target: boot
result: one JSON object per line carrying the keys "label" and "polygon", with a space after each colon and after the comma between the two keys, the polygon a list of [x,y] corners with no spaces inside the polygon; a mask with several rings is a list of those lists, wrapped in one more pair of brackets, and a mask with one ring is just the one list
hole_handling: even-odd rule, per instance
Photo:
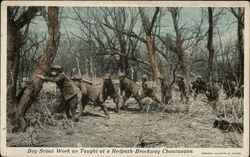
{"label": "boot", "polygon": [[119,104],[116,104],[116,113],[119,113],[120,111]]}
{"label": "boot", "polygon": [[101,107],[105,115],[105,118],[108,119],[110,118],[109,114],[105,105],[103,104],[102,103]]}
{"label": "boot", "polygon": [[126,100],[124,99],[123,99],[120,106],[121,106],[120,109],[120,110],[124,110],[126,108],[125,105]]}

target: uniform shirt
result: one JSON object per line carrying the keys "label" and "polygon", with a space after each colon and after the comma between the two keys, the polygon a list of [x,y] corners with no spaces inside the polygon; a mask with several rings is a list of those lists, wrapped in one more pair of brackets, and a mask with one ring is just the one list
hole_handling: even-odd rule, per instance
{"label": "uniform shirt", "polygon": [[214,84],[210,85],[207,87],[206,97],[207,97],[209,101],[217,101],[219,96],[219,91],[220,87],[218,85]]}
{"label": "uniform shirt", "polygon": [[206,82],[203,80],[200,81],[196,80],[195,81],[193,84],[193,89],[196,89],[198,91],[206,91]]}
{"label": "uniform shirt", "polygon": [[115,92],[116,92],[116,90],[112,82],[112,81],[105,82],[105,80],[102,87],[102,94],[106,96],[110,95]]}
{"label": "uniform shirt", "polygon": [[73,81],[68,78],[64,73],[59,73],[59,75],[55,77],[45,77],[45,79],[46,81],[55,82],[60,90],[63,96],[64,100],[68,100],[77,94],[77,88]]}
{"label": "uniform shirt", "polygon": [[166,80],[162,80],[161,83],[161,89],[162,93],[166,95],[166,94],[171,95],[171,88],[170,90],[171,86],[170,88],[170,82]]}
{"label": "uniform shirt", "polygon": [[95,87],[89,84],[82,82],[80,84],[79,82],[79,87],[83,95],[83,96],[87,96],[89,100],[90,99],[92,102],[96,102],[98,100],[100,93],[100,89],[97,87]]}
{"label": "uniform shirt", "polygon": [[177,81],[177,84],[179,88],[179,90],[186,94],[188,93],[190,89],[190,85],[186,79],[182,79],[184,80]]}
{"label": "uniform shirt", "polygon": [[145,81],[146,82],[142,82],[142,87],[143,91],[146,95],[150,95],[153,91],[153,89],[152,88],[148,86],[147,82]]}
{"label": "uniform shirt", "polygon": [[127,78],[123,78],[125,79],[122,81],[120,81],[120,88],[121,94],[124,90],[126,92],[130,92],[134,94],[134,95],[137,94],[137,93],[139,89],[138,85],[134,82],[131,80]]}

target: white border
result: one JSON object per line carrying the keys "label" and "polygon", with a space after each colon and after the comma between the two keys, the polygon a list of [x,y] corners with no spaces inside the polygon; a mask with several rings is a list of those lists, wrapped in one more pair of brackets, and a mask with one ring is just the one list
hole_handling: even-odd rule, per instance
{"label": "white border", "polygon": [[[6,77],[7,39],[7,23],[6,8],[13,5],[18,6],[80,6],[99,7],[103,6],[108,7],[120,6],[127,7],[136,7],[140,6],[145,7],[171,7],[175,6],[190,7],[245,7],[245,29],[244,35],[245,39],[244,46],[245,53],[244,86],[245,88],[244,95],[244,141],[243,148],[182,148],[176,148],[179,150],[192,150],[195,152],[190,156],[216,156],[214,155],[205,155],[200,153],[205,152],[225,152],[236,153],[240,152],[240,155],[216,155],[219,156],[249,156],[249,68],[249,28],[249,3],[244,1],[178,1],[43,1],[45,2],[37,1],[3,1],[1,7],[1,155],[5,156],[35,156],[33,154],[28,154],[27,151],[28,147],[6,147],[6,126],[6,95],[7,91],[6,86]],[[188,154],[162,154],[158,155],[150,154],[133,154],[132,156],[170,156],[188,156]],[[45,156],[86,156],[90,156],[87,154],[48,154]],[[92,156],[131,156],[131,154],[92,154]],[[113,148],[95,148],[99,150],[103,149],[110,150]],[[48,150],[52,148],[46,147],[41,147]],[[81,148],[76,148],[70,147],[71,150]],[[35,149],[39,150],[39,147],[32,147]],[[40,156],[43,154],[37,154],[36,156]],[[52,149],[56,149],[59,147],[55,147]],[[92,148],[84,148],[87,149],[94,149]],[[175,150],[172,148],[168,150]],[[158,148],[151,148],[154,149],[160,149]]]}

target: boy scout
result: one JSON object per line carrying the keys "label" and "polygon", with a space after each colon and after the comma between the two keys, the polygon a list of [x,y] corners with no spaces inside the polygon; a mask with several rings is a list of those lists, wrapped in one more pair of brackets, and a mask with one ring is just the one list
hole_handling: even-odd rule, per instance
{"label": "boy scout", "polygon": [[149,86],[146,81],[147,81],[148,76],[144,74],[143,76],[142,74],[142,86],[143,92],[141,98],[142,99],[146,97],[148,97],[160,104],[163,105],[160,100],[156,97],[152,88],[150,87]]}
{"label": "boy scout", "polygon": [[196,79],[193,83],[192,81],[192,88],[194,91],[194,99],[196,99],[197,95],[200,93],[205,93],[206,91],[206,83],[203,79],[202,81],[202,78],[199,74],[198,76],[197,74]]}
{"label": "boy scout", "polygon": [[219,98],[219,93],[220,87],[216,84],[211,82],[209,83],[208,83],[206,91],[206,96],[208,100],[211,104],[214,112],[215,110],[216,112],[216,104]]}
{"label": "boy scout", "polygon": [[185,97],[186,101],[184,102],[187,103],[189,102],[189,94],[190,86],[186,79],[182,76],[184,75],[178,74],[176,75],[177,79],[177,84],[179,88],[180,94],[181,92],[180,101],[183,101],[183,97]]}
{"label": "boy scout", "polygon": [[120,109],[119,106],[119,96],[118,92],[113,83],[111,79],[111,75],[109,74],[107,74],[103,77],[104,81],[102,87],[101,97],[100,97],[102,102],[104,103],[107,99],[109,97],[113,99],[113,101],[116,105],[116,112],[118,113]]}
{"label": "boy scout", "polygon": [[172,97],[172,91],[170,82],[167,80],[162,76],[158,77],[159,81],[160,79],[161,87],[161,101],[165,103],[166,104],[168,104]]}
{"label": "boy scout", "polygon": [[[55,82],[60,90],[62,94],[63,99],[67,117],[69,118],[73,118],[71,119],[76,122],[79,120],[81,114],[80,101],[80,92],[77,88],[73,81],[72,82],[64,72],[63,74],[62,67],[58,65],[53,65],[55,66],[51,66],[51,68],[50,72],[52,77],[43,76],[41,75],[36,75],[40,78],[46,81]],[[70,113],[71,110],[71,115]]]}
{"label": "boy scout", "polygon": [[[124,109],[127,98],[128,100],[131,95],[132,95],[138,103],[140,107],[140,110],[142,110],[141,97],[139,93],[139,87],[136,83],[131,80],[127,78],[126,77],[124,73],[119,73],[120,87],[120,94],[123,98],[121,104],[121,109]],[[123,94],[124,92],[124,96]]]}
{"label": "boy scout", "polygon": [[92,83],[88,81],[83,79],[81,76],[77,75],[71,78],[74,81],[81,91],[82,95],[82,111],[84,111],[86,104],[90,101],[91,101],[99,105],[102,109],[105,115],[105,118],[109,119],[110,118],[109,114],[105,105],[101,100],[100,96],[101,90],[97,87],[92,86]]}

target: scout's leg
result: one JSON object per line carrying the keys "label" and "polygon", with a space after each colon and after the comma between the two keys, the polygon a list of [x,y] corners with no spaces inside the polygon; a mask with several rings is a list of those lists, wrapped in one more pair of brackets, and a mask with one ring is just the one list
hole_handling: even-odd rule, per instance
{"label": "scout's leg", "polygon": [[65,107],[65,111],[67,118],[71,118],[70,111],[69,102],[67,101],[64,102]]}
{"label": "scout's leg", "polygon": [[84,95],[83,97],[82,95],[81,105],[82,103],[82,114],[84,111],[85,107],[88,102],[88,97]]}
{"label": "scout's leg", "polygon": [[140,94],[140,98],[141,100],[149,96],[144,92],[142,90],[141,96]]}
{"label": "scout's leg", "polygon": [[113,96],[112,94],[113,101],[116,105],[116,111],[118,114],[120,110],[119,105],[119,95],[118,94],[114,94]]}
{"label": "scout's leg", "polygon": [[186,100],[185,103],[188,104],[189,102],[189,94],[188,89],[185,89],[184,94]]}
{"label": "scout's leg", "polygon": [[121,106],[120,108],[122,111],[125,107],[126,100],[129,99],[130,95],[131,97],[131,92],[125,91],[125,95],[124,95],[120,106]]}
{"label": "scout's leg", "polygon": [[190,112],[189,111],[189,94],[185,89],[184,94],[186,107],[186,113]]}
{"label": "scout's leg", "polygon": [[78,122],[82,112],[82,107],[80,107],[80,103],[78,97],[78,95],[75,95],[74,97],[69,100],[69,105],[71,113],[71,117],[74,122]]}
{"label": "scout's leg", "polygon": [[107,94],[101,93],[99,97],[100,98],[100,102],[103,103],[107,100],[108,96]]}
{"label": "scout's leg", "polygon": [[63,113],[61,112],[66,111],[66,108],[65,101],[62,100],[58,106],[55,110],[55,113]]}
{"label": "scout's leg", "polygon": [[183,92],[184,91],[180,90],[180,102],[183,102]]}
{"label": "scout's leg", "polygon": [[99,103],[105,115],[105,118],[109,119],[110,117],[108,112],[107,109],[106,105],[103,103]]}
{"label": "scout's leg", "polygon": [[156,102],[162,105],[164,104],[152,93],[151,93],[149,97]]}
{"label": "scout's leg", "polygon": [[138,102],[140,109],[140,110],[144,110],[143,109],[141,101],[141,96],[138,94],[137,93],[134,97],[137,102]]}
{"label": "scout's leg", "polygon": [[198,90],[195,90],[194,95],[194,100],[195,100],[198,94]]}

